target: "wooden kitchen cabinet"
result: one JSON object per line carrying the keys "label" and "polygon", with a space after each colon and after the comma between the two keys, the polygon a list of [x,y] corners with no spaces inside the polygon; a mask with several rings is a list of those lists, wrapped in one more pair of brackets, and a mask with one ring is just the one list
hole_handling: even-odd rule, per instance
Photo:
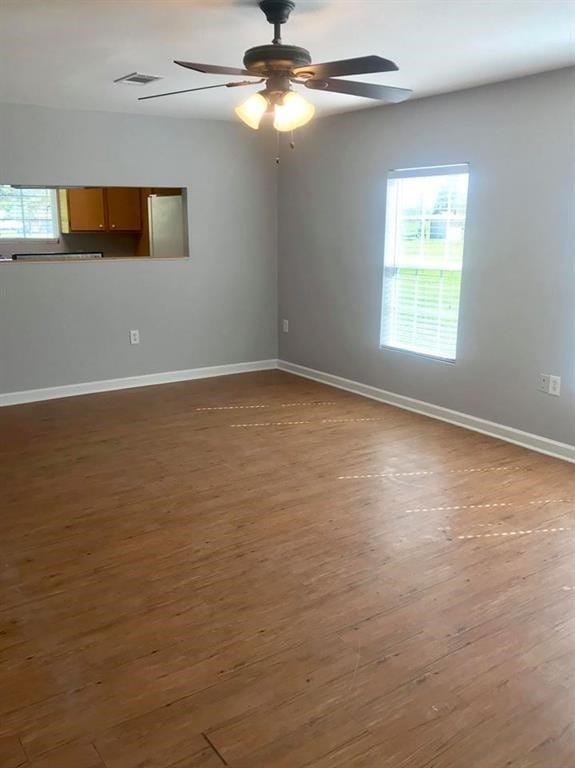
{"label": "wooden kitchen cabinet", "polygon": [[107,205],[107,211],[108,229],[112,231],[116,230],[125,232],[130,231],[140,232],[142,228],[142,223],[140,193],[139,188],[129,188],[115,187],[105,189],[105,194]]}
{"label": "wooden kitchen cabinet", "polygon": [[142,220],[139,188],[130,188],[114,187],[105,188],[59,189],[59,200],[60,225],[62,233],[99,232],[140,232],[142,228]]}
{"label": "wooden kitchen cabinet", "polygon": [[106,231],[106,213],[104,189],[100,188],[59,189],[60,226],[62,233]]}

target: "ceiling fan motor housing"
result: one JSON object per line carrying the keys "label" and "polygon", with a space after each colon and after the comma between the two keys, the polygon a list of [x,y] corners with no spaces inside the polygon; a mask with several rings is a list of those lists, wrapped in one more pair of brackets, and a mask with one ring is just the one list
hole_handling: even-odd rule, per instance
{"label": "ceiling fan motor housing", "polygon": [[258,76],[265,76],[279,72],[290,73],[294,68],[310,65],[312,60],[309,51],[302,47],[280,44],[270,44],[255,47],[248,50],[244,57],[244,66],[251,73]]}

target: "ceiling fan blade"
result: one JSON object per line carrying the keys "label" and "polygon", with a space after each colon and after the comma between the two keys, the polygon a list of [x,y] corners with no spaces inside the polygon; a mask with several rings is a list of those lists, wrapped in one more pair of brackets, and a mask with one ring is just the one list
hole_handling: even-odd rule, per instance
{"label": "ceiling fan blade", "polygon": [[263,82],[261,79],[256,81],[247,81],[235,82],[199,87],[188,89],[162,93],[138,98],[139,101],[160,98],[165,96],[169,96],[193,92],[219,88],[229,88],[253,85]]}
{"label": "ceiling fan blade", "polygon": [[201,73],[218,74],[237,76],[253,76],[250,72],[244,69],[197,63],[175,60],[174,63],[185,68],[193,70]]}
{"label": "ceiling fan blade", "polygon": [[307,76],[311,75],[314,79],[324,79],[334,77],[396,71],[398,70],[397,65],[391,61],[375,55],[361,57],[318,64],[312,64],[308,66],[297,67],[294,71],[295,76]]}
{"label": "ceiling fan blade", "polygon": [[345,94],[367,98],[375,99],[383,102],[392,103],[397,103],[408,99],[412,92],[411,90],[382,85],[333,79],[323,80],[314,80],[305,81],[305,86],[310,89]]}

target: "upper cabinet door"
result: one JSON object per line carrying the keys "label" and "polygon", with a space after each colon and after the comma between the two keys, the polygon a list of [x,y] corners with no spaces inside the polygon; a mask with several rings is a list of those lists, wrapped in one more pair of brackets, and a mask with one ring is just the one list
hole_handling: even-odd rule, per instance
{"label": "upper cabinet door", "polygon": [[106,220],[104,196],[104,190],[100,188],[92,188],[88,189],[66,189],[68,223],[70,232],[89,232],[106,230]]}
{"label": "upper cabinet door", "polygon": [[142,222],[140,192],[138,188],[132,188],[112,187],[106,189],[108,220],[108,231],[130,231],[139,232],[142,228]]}

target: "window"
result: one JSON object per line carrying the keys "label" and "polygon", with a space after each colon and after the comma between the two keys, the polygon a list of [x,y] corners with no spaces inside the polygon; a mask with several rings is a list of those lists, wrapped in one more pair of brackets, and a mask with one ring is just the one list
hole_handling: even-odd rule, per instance
{"label": "window", "polygon": [[0,238],[19,239],[55,239],[59,237],[56,194],[55,190],[43,188],[18,188],[7,185],[0,185]]}
{"label": "window", "polygon": [[468,165],[457,165],[392,171],[388,177],[381,338],[381,345],[454,361],[456,356],[459,304],[468,185]]}

